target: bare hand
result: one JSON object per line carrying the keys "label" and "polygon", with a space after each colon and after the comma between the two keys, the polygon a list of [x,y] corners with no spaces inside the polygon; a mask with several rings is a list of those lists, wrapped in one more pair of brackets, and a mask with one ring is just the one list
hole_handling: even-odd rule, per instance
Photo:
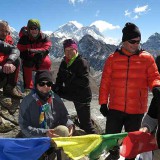
{"label": "bare hand", "polygon": [[48,130],[46,134],[48,138],[49,137],[51,138],[55,137],[59,137],[60,136],[54,133],[54,129],[49,129],[51,130]]}
{"label": "bare hand", "polygon": [[147,127],[143,127],[138,130],[144,132],[148,133],[149,131]]}
{"label": "bare hand", "polygon": [[73,125],[71,125],[68,127],[69,131],[69,137],[72,136],[75,129],[75,126]]}
{"label": "bare hand", "polygon": [[3,72],[7,74],[13,73],[16,69],[16,68],[12,63],[8,62],[4,64],[3,68]]}

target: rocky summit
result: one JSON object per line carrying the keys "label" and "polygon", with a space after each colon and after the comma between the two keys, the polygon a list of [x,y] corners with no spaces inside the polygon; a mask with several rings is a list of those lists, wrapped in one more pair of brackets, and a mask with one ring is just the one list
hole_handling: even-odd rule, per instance
{"label": "rocky summit", "polygon": [[0,124],[1,122],[0,129],[0,136],[3,137],[7,138],[11,137],[12,138],[16,137],[20,130],[19,128],[18,121],[18,115],[20,100],[18,99],[11,99],[13,98],[3,96],[3,93],[4,92],[0,91]]}

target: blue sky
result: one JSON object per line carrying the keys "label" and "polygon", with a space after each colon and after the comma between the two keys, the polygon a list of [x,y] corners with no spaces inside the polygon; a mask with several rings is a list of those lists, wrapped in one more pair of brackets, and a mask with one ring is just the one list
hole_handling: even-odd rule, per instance
{"label": "blue sky", "polygon": [[114,39],[121,39],[122,33],[121,31],[124,26],[126,22],[131,22],[136,24],[140,28],[142,35],[142,42],[145,42],[148,38],[148,37],[156,32],[160,33],[160,19],[159,21],[160,11],[159,7],[160,5],[160,0],[24,0],[6,0],[0,2],[0,19],[7,20],[12,27],[19,31],[21,27],[27,24],[28,19],[34,18],[39,19],[41,23],[41,27],[43,31],[55,31],[60,26],[70,21],[76,21],[84,26],[88,26],[92,24],[96,24],[96,25],[103,34],[104,36],[113,38]]}

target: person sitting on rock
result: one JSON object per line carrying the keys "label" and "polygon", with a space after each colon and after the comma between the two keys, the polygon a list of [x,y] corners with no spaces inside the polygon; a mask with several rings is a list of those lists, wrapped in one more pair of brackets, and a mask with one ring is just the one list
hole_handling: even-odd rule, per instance
{"label": "person sitting on rock", "polygon": [[51,72],[47,70],[38,70],[35,76],[35,87],[30,94],[29,94],[25,97],[23,99],[20,105],[19,118],[19,124],[24,137],[39,137],[44,136],[55,137],[59,135],[54,132],[54,128],[61,126],[60,128],[65,129],[69,135],[72,135],[73,127],[73,123],[72,121],[68,119],[68,114],[67,110],[64,105],[64,104],[58,95],[54,93],[51,89],[53,83],[52,82],[53,80]]}
{"label": "person sitting on rock", "polygon": [[23,77],[24,83],[25,94],[27,95],[33,87],[32,75],[32,71],[41,70],[50,70],[51,66],[51,61],[48,55],[52,44],[51,41],[47,35],[41,32],[41,28],[39,20],[35,19],[29,19],[28,22],[27,27],[22,27],[22,28],[19,34],[20,38],[18,42],[17,46],[20,51],[20,56],[22,60]]}
{"label": "person sitting on rock", "polygon": [[19,70],[20,63],[19,58],[20,53],[19,51],[16,47],[5,42],[5,40],[7,36],[10,32],[8,23],[5,21],[0,21],[0,88],[4,87],[3,88],[3,95],[6,96],[10,96],[15,98],[19,98],[19,99],[23,98],[23,95],[21,91],[17,88],[17,85]]}
{"label": "person sitting on rock", "polygon": [[56,137],[62,136],[63,137],[71,136],[73,133],[74,127],[73,123],[68,117],[68,113],[66,108],[60,97],[51,90],[52,82],[53,81],[51,72],[47,70],[38,70],[35,76],[35,89],[33,89],[31,93],[26,96],[25,96],[20,105],[19,116],[19,125],[22,133],[22,137],[29,137],[27,138],[36,137],[44,137],[46,136],[51,138]]}

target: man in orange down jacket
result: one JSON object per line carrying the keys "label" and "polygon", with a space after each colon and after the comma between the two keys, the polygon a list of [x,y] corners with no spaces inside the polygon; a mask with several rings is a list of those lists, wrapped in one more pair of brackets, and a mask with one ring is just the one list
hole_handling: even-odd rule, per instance
{"label": "man in orange down jacket", "polygon": [[[148,87],[153,93],[153,95],[160,92],[160,76],[155,62],[153,56],[149,53],[141,49],[140,44],[141,38],[141,34],[139,28],[135,24],[127,22],[122,31],[123,34],[122,39],[122,46],[109,56],[106,61],[104,67],[101,80],[100,87],[99,96],[100,112],[107,118],[106,127],[106,134],[110,134],[119,133],[122,131],[123,126],[125,130],[127,132],[135,131],[139,130],[144,113],[147,111],[148,91]],[[119,147],[115,146],[110,152],[106,160],[119,160]],[[131,158],[133,160],[136,158]]]}

